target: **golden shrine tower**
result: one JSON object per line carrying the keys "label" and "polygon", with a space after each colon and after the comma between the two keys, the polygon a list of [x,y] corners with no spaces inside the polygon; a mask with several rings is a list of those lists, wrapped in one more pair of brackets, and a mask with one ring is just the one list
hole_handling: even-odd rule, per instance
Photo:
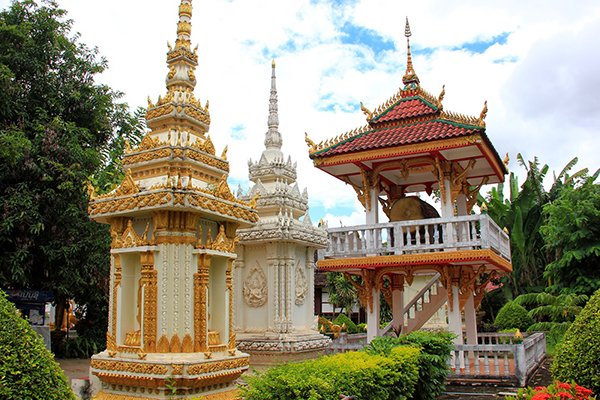
{"label": "golden shrine tower", "polygon": [[237,351],[233,320],[232,266],[236,258],[235,243],[236,229],[252,227],[258,219],[255,198],[248,202],[235,199],[227,183],[229,168],[225,150],[219,158],[208,134],[210,120],[207,101],[204,107],[193,93],[197,80],[193,72],[198,64],[197,47],[192,51],[190,41],[192,9],[192,0],[181,0],[176,43],[167,53],[168,74],[166,79],[167,93],[154,104],[149,100],[146,118],[150,131],[136,148],[128,147],[122,161],[127,174],[119,187],[105,195],[97,196],[90,190],[90,214],[92,219],[110,225],[112,234],[109,318],[106,350],[92,357],[92,373],[100,379],[102,389],[95,398],[117,400],[148,398],[155,399],[202,397],[209,400],[233,398],[234,381],[248,368],[249,355]]}

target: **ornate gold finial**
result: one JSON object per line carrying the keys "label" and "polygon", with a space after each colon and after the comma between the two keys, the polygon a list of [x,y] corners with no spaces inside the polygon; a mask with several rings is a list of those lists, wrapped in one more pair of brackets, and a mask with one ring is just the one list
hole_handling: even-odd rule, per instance
{"label": "ornate gold finial", "polygon": [[509,154],[508,152],[507,152],[505,157],[503,161],[503,164],[508,167],[509,161],[510,161]]}
{"label": "ornate gold finial", "polygon": [[364,106],[362,102],[360,102],[361,108],[361,109],[363,112],[367,117],[367,121],[370,121],[373,117],[373,113],[365,107]]}
{"label": "ornate gold finial", "polygon": [[481,113],[479,118],[479,122],[483,122],[485,120],[488,110],[487,103],[487,99],[484,103],[484,107]]}
{"label": "ornate gold finial", "polygon": [[408,17],[406,17],[405,35],[407,39],[407,66],[405,74],[403,78],[403,82],[405,85],[404,90],[414,89],[419,86],[419,80],[413,68],[412,61],[409,38],[412,35],[411,32],[408,20]]}
{"label": "ornate gold finial", "polygon": [[438,102],[439,102],[441,106],[441,104],[444,98],[445,94],[445,85],[444,83],[442,90],[442,91],[439,96],[438,98]]}
{"label": "ornate gold finial", "polygon": [[170,53],[173,49],[169,42],[167,40],[167,44],[169,51]]}
{"label": "ornate gold finial", "polygon": [[227,155],[228,147],[227,144],[223,151],[221,157],[223,160],[227,160]]}
{"label": "ornate gold finial", "polygon": [[316,144],[310,139],[309,138],[306,132],[305,133],[305,141],[307,144],[309,148],[309,151],[315,151],[316,149]]}
{"label": "ornate gold finial", "polygon": [[274,58],[272,61],[272,67],[275,67],[276,65]]}

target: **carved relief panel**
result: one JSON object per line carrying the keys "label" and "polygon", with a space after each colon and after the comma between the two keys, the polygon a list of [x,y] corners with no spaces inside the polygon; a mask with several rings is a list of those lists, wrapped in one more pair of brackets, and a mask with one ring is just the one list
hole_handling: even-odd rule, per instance
{"label": "carved relief panel", "polygon": [[308,283],[304,269],[299,261],[296,266],[295,277],[295,296],[296,294],[295,305],[300,306],[305,302],[308,290]]}
{"label": "carved relief panel", "polygon": [[266,275],[260,265],[257,261],[249,270],[243,286],[243,293],[245,302],[252,307],[261,307],[266,303],[268,295],[268,284]]}

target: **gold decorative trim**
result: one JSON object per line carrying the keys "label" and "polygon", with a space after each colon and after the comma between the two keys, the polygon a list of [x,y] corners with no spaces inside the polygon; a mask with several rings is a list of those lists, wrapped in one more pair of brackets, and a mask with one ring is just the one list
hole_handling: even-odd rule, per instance
{"label": "gold decorative trim", "polygon": [[320,168],[341,164],[376,159],[381,159],[425,152],[435,152],[451,148],[466,146],[471,144],[480,143],[482,139],[480,134],[477,133],[470,136],[438,140],[431,142],[417,143],[413,144],[381,149],[370,150],[354,153],[344,154],[322,157],[315,157],[313,160],[314,165]]}
{"label": "gold decorative trim", "polygon": [[177,333],[175,333],[172,338],[170,342],[170,352],[173,353],[179,353],[183,352],[180,350],[182,349],[181,342]]}
{"label": "gold decorative trim", "polygon": [[[201,398],[204,400],[237,400],[241,399],[239,390],[235,389],[235,390],[204,395],[203,394]],[[140,397],[137,397],[125,395],[106,393],[103,391],[101,391],[92,398],[95,400],[140,400]]]}
{"label": "gold decorative trim", "polygon": [[487,249],[480,249],[478,250],[468,250],[426,253],[367,257],[355,258],[334,259],[318,260],[317,265],[319,270],[332,271],[337,271],[349,268],[351,269],[364,268],[380,268],[392,266],[402,267],[408,265],[425,265],[438,264],[445,265],[453,263],[480,261],[487,261],[497,268],[509,272],[513,271],[511,263],[498,255],[493,250]]}
{"label": "gold decorative trim", "polygon": [[198,254],[198,273],[194,273],[194,333],[195,337],[194,344],[194,348],[195,352],[204,352],[208,351],[207,342],[207,292],[209,281],[209,269],[212,256],[207,254]]}
{"label": "gold decorative trim", "polygon": [[185,353],[193,353],[194,351],[194,345],[193,340],[190,334],[186,333],[182,342],[182,352]]}
{"label": "gold decorative trim", "polygon": [[119,361],[99,360],[91,359],[91,367],[98,370],[111,371],[138,373],[161,375],[167,374],[168,368],[165,366],[157,364],[143,363],[127,362]]}
{"label": "gold decorative trim", "polygon": [[160,353],[169,353],[170,351],[170,344],[168,339],[166,335],[162,335],[158,342],[157,348],[157,352]]}
{"label": "gold decorative trim", "polygon": [[158,282],[158,272],[154,268],[154,252],[145,252],[140,254],[142,263],[141,279],[143,282],[142,287],[144,291],[144,301],[143,308],[144,312],[143,319],[143,348],[146,353],[152,353],[156,352],[157,331],[157,304]]}
{"label": "gold decorative trim", "polygon": [[198,375],[202,374],[219,372],[219,371],[236,369],[246,367],[249,365],[249,357],[239,358],[240,359],[221,361],[202,363],[198,364],[189,366],[186,371],[188,375]]}
{"label": "gold decorative trim", "polygon": [[[158,192],[94,202],[90,204],[90,213],[91,217],[107,214],[132,210],[138,208],[144,208],[153,207],[159,205],[167,205],[174,202],[175,198],[170,190],[166,189]],[[236,199],[232,200],[209,198],[202,194],[185,193],[185,203],[191,206],[200,208],[247,221],[252,222],[258,221],[258,215],[255,207],[251,208],[254,203],[247,203]],[[198,191],[209,192],[199,189],[194,189]]]}

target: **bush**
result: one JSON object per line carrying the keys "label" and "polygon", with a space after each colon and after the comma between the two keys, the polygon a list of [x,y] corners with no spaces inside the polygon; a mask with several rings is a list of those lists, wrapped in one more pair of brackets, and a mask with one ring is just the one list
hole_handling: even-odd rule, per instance
{"label": "bush", "polygon": [[68,381],[59,365],[54,361],[53,356],[45,347],[41,338],[31,330],[29,323],[19,316],[14,305],[6,300],[3,291],[0,295],[0,398],[7,400],[35,399],[42,398],[49,400],[55,400],[76,399],[69,386]]}
{"label": "bush", "polygon": [[357,327],[359,333],[362,333],[367,331],[367,324],[365,323],[360,323],[362,324],[358,324]]}
{"label": "bush", "polygon": [[351,334],[358,333],[358,329],[355,323],[349,318],[344,314],[340,314],[333,322],[335,325],[339,325],[341,328],[345,323],[346,325],[346,330],[348,334]]}
{"label": "bush", "polygon": [[525,308],[511,301],[510,301],[501,308],[497,316],[494,324],[501,330],[517,328],[522,332],[526,332],[528,327],[534,323],[534,321]]}
{"label": "bush", "polygon": [[390,350],[389,355],[373,355],[366,352],[350,352],[322,358],[301,363],[279,365],[255,376],[245,377],[249,386],[241,388],[241,396],[248,400],[293,400],[298,399],[321,400],[338,398],[339,394],[353,395],[357,400],[407,399],[414,392],[418,377],[418,362],[420,350],[410,346],[402,346]]}
{"label": "bush", "polygon": [[405,345],[410,345],[418,348],[422,350],[419,355],[419,378],[416,389],[411,398],[417,400],[435,400],[444,390],[448,369],[447,360],[450,356],[453,346],[452,342],[454,334],[446,332],[438,332],[432,333],[426,332],[416,331],[406,335],[402,335],[398,338],[384,337],[376,337],[365,349],[366,353],[385,355],[392,351],[395,347]]}
{"label": "bush", "polygon": [[597,394],[600,394],[600,290],[598,290],[588,302],[567,331],[561,343],[557,345],[555,358],[552,367],[553,378],[563,381],[572,380],[592,390]]}

